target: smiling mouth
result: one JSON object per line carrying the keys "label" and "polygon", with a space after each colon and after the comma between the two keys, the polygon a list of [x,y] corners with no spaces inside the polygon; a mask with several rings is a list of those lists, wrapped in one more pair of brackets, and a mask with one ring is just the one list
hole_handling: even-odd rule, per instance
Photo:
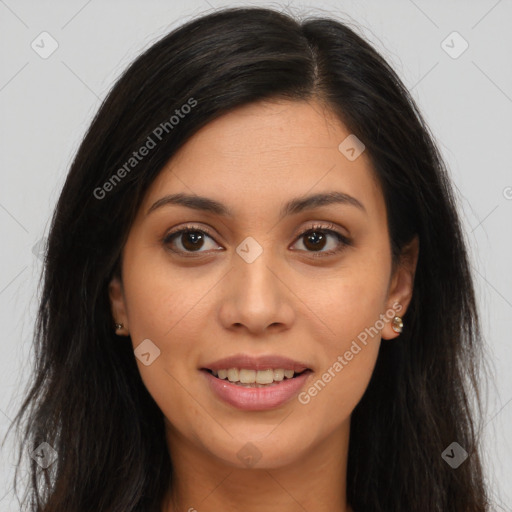
{"label": "smiling mouth", "polygon": [[294,370],[276,369],[271,368],[264,370],[243,369],[235,368],[213,370],[206,368],[202,369],[218,379],[227,381],[231,383],[242,387],[257,388],[276,386],[285,381],[291,380],[312,370],[306,369],[296,373]]}

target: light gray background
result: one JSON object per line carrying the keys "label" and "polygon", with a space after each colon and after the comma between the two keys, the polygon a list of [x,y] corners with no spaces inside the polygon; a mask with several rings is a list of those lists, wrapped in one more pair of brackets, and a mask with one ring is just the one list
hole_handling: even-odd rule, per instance
{"label": "light gray background", "polygon": [[[512,215],[512,30],[512,0],[449,1],[402,0],[386,1],[313,1],[309,3],[288,2],[288,12],[333,15],[361,26],[360,33],[371,41],[391,63],[415,97],[434,134],[457,187],[464,224],[471,251],[491,370],[485,419],[485,464],[497,509],[512,511],[512,449],[511,445],[512,397],[510,334],[512,323],[511,223]],[[0,0],[0,144],[0,224],[1,228],[0,289],[0,433],[2,439],[19,403],[31,367],[30,350],[40,264],[36,245],[47,233],[50,216],[73,156],[90,121],[114,81],[134,57],[167,32],[192,17],[222,6],[259,5],[279,7],[279,3],[190,0],[183,3],[166,1],[32,1]],[[2,449],[0,511],[18,510],[10,489],[14,460],[12,436]],[[468,49],[457,58],[450,57],[440,44],[455,30],[469,43]],[[30,47],[45,30],[58,42],[58,50],[45,60]],[[447,41],[454,52],[462,46],[452,35]]]}

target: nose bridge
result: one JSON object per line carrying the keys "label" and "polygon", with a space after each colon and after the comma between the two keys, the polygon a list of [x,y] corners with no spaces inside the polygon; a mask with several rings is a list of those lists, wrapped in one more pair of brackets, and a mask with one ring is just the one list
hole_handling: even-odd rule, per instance
{"label": "nose bridge", "polygon": [[272,268],[272,249],[267,243],[265,248],[252,237],[247,237],[236,249],[238,258],[235,258],[235,274],[237,277],[237,297],[244,300],[248,304],[253,303],[261,308],[264,306],[271,308],[277,300],[277,295],[279,292],[274,273],[269,269]]}
{"label": "nose bridge", "polygon": [[279,266],[272,256],[273,252],[269,246],[264,247],[252,237],[247,237],[236,249],[236,254],[233,260],[234,267],[230,275],[227,296],[224,297],[223,314],[223,321],[230,325],[245,325],[250,331],[260,331],[273,324],[289,324],[292,318],[292,309],[286,292],[287,288],[281,282],[276,275],[276,270]]}

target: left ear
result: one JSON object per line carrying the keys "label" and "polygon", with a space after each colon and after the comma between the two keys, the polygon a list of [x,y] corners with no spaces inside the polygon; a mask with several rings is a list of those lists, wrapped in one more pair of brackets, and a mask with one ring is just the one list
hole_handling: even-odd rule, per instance
{"label": "left ear", "polygon": [[[397,316],[403,317],[410,303],[412,297],[414,285],[414,279],[419,253],[419,239],[417,235],[408,244],[403,247],[400,257],[393,274],[390,284],[387,305],[387,309],[394,309]],[[387,322],[382,330],[382,338],[389,340],[397,337],[399,334],[392,329],[392,319]]]}

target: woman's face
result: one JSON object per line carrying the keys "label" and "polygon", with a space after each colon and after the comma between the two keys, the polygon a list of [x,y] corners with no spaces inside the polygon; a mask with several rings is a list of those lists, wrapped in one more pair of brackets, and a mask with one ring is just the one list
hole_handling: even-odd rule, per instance
{"label": "woman's face", "polygon": [[[381,338],[395,338],[390,319],[405,312],[410,299],[416,255],[404,260],[404,265],[393,273],[384,199],[365,151],[354,142],[346,128],[317,102],[263,102],[242,107],[206,125],[181,148],[152,184],[139,211],[123,251],[121,281],[114,279],[110,288],[114,320],[124,324],[123,334],[130,334],[143,382],[164,414],[170,444],[184,443],[200,453],[242,468],[253,464],[269,468],[295,463],[323,445],[335,449],[348,430],[350,415],[365,391],[375,365]],[[229,379],[272,383],[261,387],[231,383]],[[307,198],[330,193],[331,200],[311,200]],[[296,370],[294,378],[283,377],[283,370]],[[170,236],[187,226],[191,232]]]}

